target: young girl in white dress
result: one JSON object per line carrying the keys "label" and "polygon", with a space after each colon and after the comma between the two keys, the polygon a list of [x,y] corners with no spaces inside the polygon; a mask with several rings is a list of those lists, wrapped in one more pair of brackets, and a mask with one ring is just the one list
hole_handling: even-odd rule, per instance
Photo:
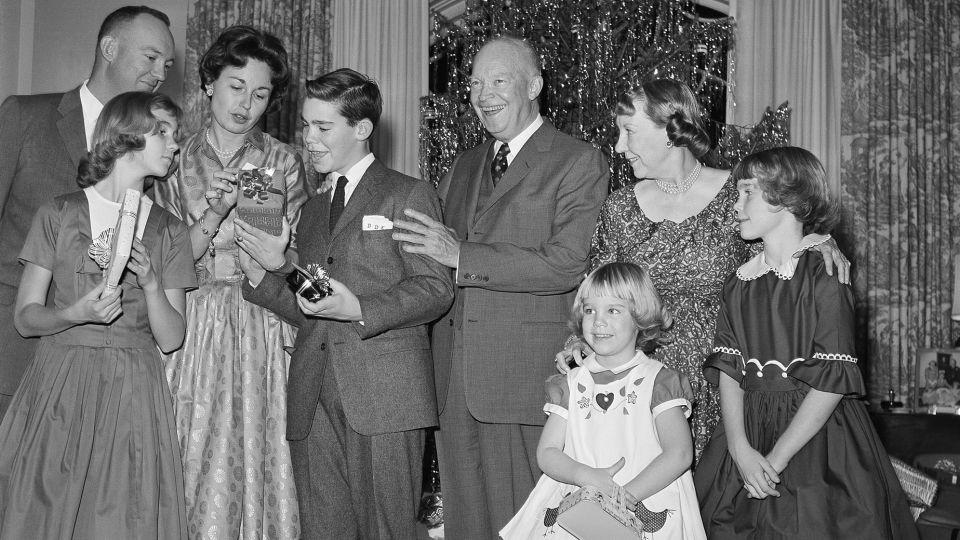
{"label": "young girl in white dress", "polygon": [[521,509],[499,534],[506,539],[550,538],[556,540],[574,537],[557,523],[557,509],[563,497],[584,486],[594,486],[611,498],[622,497],[642,523],[643,540],[682,539],[705,539],[690,469],[694,453],[689,423],[691,391],[687,379],[645,355],[666,341],[663,332],[672,323],[645,269],[633,264],[617,262],[599,267],[582,282],[573,305],[573,323],[578,334],[594,351],[579,367],[547,381],[548,402],[543,409],[549,416],[539,442],[537,460],[544,473]]}

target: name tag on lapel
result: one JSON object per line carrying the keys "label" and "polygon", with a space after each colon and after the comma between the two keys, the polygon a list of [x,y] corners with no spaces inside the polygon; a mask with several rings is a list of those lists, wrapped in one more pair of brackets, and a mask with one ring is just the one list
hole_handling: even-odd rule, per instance
{"label": "name tag on lapel", "polygon": [[393,229],[393,222],[385,217],[380,215],[365,215],[362,220],[362,230],[367,231],[388,230]]}

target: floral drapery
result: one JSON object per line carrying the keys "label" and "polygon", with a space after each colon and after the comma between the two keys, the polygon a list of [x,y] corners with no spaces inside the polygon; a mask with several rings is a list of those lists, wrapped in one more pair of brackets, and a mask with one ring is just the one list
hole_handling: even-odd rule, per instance
{"label": "floral drapery", "polygon": [[916,404],[915,364],[919,348],[949,346],[951,338],[950,310],[954,271],[952,260],[960,239],[960,94],[960,3],[953,0],[845,0],[843,6],[843,79],[841,117],[842,158],[841,183],[845,220],[841,233],[849,241],[846,249],[853,253],[860,353],[871,397],[876,400],[890,389]]}
{"label": "floral drapery", "polygon": [[264,30],[280,38],[287,49],[291,70],[291,82],[279,108],[267,113],[263,122],[264,130],[282,141],[294,144],[299,143],[299,104],[304,80],[326,72],[330,62],[330,32],[331,0],[194,0],[189,8],[185,57],[186,72],[184,78],[183,103],[185,115],[185,131],[187,135],[200,129],[206,122],[209,112],[208,99],[202,94],[198,71],[199,59],[224,28],[236,24],[247,24]]}

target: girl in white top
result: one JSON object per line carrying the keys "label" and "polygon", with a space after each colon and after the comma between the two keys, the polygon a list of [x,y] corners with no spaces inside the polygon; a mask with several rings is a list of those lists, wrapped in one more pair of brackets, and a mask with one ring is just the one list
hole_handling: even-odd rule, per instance
{"label": "girl in white top", "polygon": [[643,540],[680,539],[705,539],[690,470],[694,449],[688,420],[692,393],[685,378],[645,355],[667,340],[663,333],[673,321],[663,306],[646,270],[631,263],[609,263],[594,270],[580,286],[573,307],[573,322],[577,332],[595,352],[579,367],[547,381],[548,402],[543,408],[549,415],[538,445],[537,460],[544,473],[518,514],[499,532],[504,539],[548,537],[552,539],[575,538],[557,523],[557,509],[563,497],[584,486],[594,486],[612,499],[621,496],[641,523]]}

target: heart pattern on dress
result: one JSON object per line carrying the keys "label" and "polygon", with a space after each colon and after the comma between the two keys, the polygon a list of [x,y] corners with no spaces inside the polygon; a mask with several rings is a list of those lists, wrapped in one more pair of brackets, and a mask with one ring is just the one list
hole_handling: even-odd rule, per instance
{"label": "heart pattern on dress", "polygon": [[595,398],[598,405],[605,411],[608,409],[613,402],[614,395],[611,391],[611,393],[598,393]]}

